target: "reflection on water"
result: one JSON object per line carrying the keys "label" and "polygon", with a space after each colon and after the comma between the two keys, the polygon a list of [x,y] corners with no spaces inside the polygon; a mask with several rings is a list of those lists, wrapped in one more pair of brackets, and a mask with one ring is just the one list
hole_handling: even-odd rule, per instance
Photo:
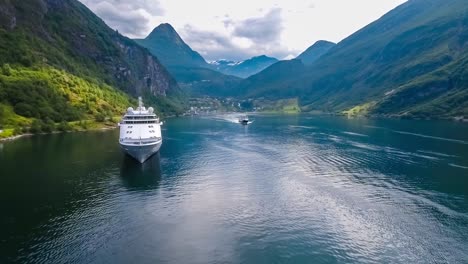
{"label": "reflection on water", "polygon": [[245,127],[235,122],[234,115],[172,119],[165,122],[161,152],[142,164],[121,152],[118,143],[118,130],[102,132],[72,133],[25,138],[0,145],[0,263],[325,263],[465,263],[468,258],[468,169],[468,125],[445,122],[351,119],[326,116],[256,116],[253,124]]}
{"label": "reflection on water", "polygon": [[158,152],[147,160],[145,163],[141,164],[137,161],[128,155],[124,155],[122,162],[120,173],[120,176],[125,187],[132,189],[142,190],[153,189],[157,187],[161,179],[161,174],[160,153]]}

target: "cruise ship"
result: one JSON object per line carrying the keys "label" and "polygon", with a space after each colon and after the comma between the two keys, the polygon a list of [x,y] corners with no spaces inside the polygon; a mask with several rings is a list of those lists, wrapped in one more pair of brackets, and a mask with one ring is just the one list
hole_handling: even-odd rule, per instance
{"label": "cruise ship", "polygon": [[120,130],[120,136],[119,141],[120,145],[125,152],[140,162],[143,163],[154,154],[158,152],[162,144],[161,124],[163,124],[156,115],[152,106],[147,109],[143,106],[141,96],[138,99],[138,106],[135,110],[131,107],[128,108],[126,113],[119,124]]}

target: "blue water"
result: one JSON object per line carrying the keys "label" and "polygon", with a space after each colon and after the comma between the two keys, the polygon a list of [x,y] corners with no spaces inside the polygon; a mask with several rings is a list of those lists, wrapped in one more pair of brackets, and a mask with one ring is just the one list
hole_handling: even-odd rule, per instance
{"label": "blue water", "polygon": [[0,144],[0,263],[14,262],[29,263],[443,263],[468,263],[468,125],[450,122],[352,119],[324,116],[253,116],[254,122],[249,127],[236,124],[233,114],[207,117],[170,119],[165,122],[161,152],[142,165],[121,153],[118,144],[118,131],[72,133],[30,137]]}

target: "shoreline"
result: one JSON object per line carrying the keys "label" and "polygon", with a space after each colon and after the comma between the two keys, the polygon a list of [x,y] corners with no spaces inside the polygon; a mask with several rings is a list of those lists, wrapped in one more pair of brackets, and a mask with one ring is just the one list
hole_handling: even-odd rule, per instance
{"label": "shoreline", "polygon": [[[193,115],[187,115],[177,116],[180,117],[201,116],[223,114],[237,114],[260,115],[274,115],[289,116],[300,115],[333,116],[337,116],[349,118],[355,118],[378,119],[399,120],[430,121],[445,121],[459,123],[468,123],[468,118],[459,116],[454,117],[436,118],[438,117],[430,118],[422,118],[401,116],[389,115],[350,115],[341,113],[331,112],[314,111],[310,112],[293,112],[295,113],[287,112],[281,112],[269,111],[261,112],[263,111],[252,112],[248,111],[242,112],[237,112],[234,111],[230,112],[204,113]],[[174,116],[173,118],[178,118]]]}
{"label": "shoreline", "polygon": [[84,129],[80,130],[62,131],[55,131],[48,133],[39,133],[35,134],[29,133],[21,134],[9,137],[3,138],[0,139],[0,143],[1,142],[13,141],[24,137],[29,137],[39,135],[49,135],[53,134],[72,133],[82,132],[97,131],[101,131],[110,130],[118,128],[117,124],[116,126],[109,126],[98,128]]}

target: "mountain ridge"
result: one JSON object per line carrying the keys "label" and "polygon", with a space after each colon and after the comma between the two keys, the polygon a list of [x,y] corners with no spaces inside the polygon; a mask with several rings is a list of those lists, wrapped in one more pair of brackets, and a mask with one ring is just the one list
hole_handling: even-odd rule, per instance
{"label": "mountain ridge", "polygon": [[324,40],[319,40],[312,45],[299,55],[295,58],[302,60],[305,65],[310,65],[312,64],[318,59],[326,53],[332,48],[337,45],[336,44],[336,43]]}
{"label": "mountain ridge", "polygon": [[252,85],[247,95],[257,97],[283,98],[286,96],[299,97],[303,111],[319,110],[320,111],[371,115],[375,114],[395,117],[424,118],[430,117],[449,118],[468,115],[467,99],[466,62],[468,54],[468,8],[462,0],[432,0],[428,1],[410,0],[350,36],[342,41],[304,70],[296,72],[276,83],[269,88],[262,84]]}

